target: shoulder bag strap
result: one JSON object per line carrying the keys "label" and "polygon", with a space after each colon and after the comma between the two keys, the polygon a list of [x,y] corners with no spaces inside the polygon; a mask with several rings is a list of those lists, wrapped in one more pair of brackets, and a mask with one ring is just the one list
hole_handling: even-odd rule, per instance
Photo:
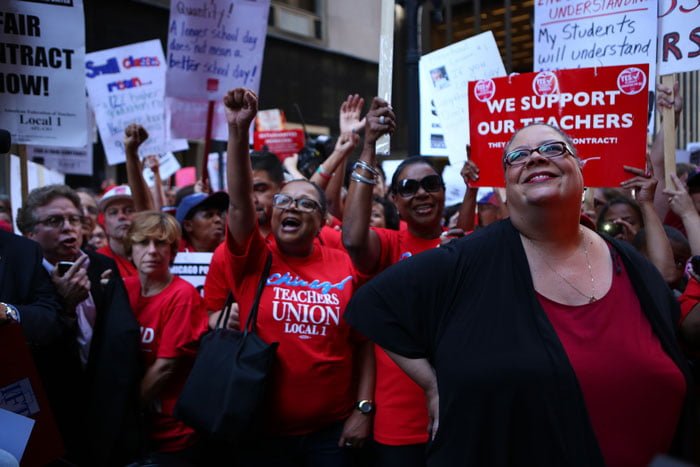
{"label": "shoulder bag strap", "polygon": [[268,254],[264,269],[258,284],[255,299],[245,325],[244,334],[245,335],[254,330],[256,324],[258,308],[262,292],[271,268],[272,258],[271,252]]}
{"label": "shoulder bag strap", "polygon": [[220,329],[223,323],[224,327],[228,322],[231,308],[234,302],[234,297],[232,292],[229,292],[226,301],[218,318],[216,324],[215,329]]}

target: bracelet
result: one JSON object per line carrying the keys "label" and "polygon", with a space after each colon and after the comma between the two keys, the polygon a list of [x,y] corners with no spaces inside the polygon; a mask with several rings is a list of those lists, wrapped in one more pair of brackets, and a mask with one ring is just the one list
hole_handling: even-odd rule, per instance
{"label": "bracelet", "polygon": [[375,185],[377,184],[376,179],[372,179],[365,177],[361,175],[356,172],[352,172],[350,177],[351,181],[352,181],[358,182],[370,185]]}
{"label": "bracelet", "polygon": [[375,178],[379,176],[380,174],[378,170],[377,170],[369,164],[361,160],[359,160],[355,162],[353,166],[353,170],[357,170],[358,168],[363,169],[372,174]]}
{"label": "bracelet", "polygon": [[323,169],[322,165],[319,165],[316,171],[321,177],[327,180],[331,180],[332,176],[333,175],[328,173]]}

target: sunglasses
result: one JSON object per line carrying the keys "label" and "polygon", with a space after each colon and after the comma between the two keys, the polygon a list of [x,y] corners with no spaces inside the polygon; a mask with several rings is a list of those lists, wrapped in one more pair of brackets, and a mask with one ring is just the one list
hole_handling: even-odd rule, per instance
{"label": "sunglasses", "polygon": [[68,221],[70,225],[74,227],[82,225],[84,219],[83,216],[77,215],[64,216],[62,215],[53,215],[38,221],[35,223],[44,225],[54,229],[63,227],[66,220]]}
{"label": "sunglasses", "polygon": [[549,159],[561,156],[567,154],[573,154],[573,152],[566,142],[555,141],[553,142],[546,142],[535,148],[530,149],[526,148],[517,149],[506,153],[503,159],[504,164],[511,166],[524,165],[533,152],[537,152],[542,156]]}
{"label": "sunglasses", "polygon": [[288,195],[284,194],[277,194],[273,196],[273,207],[280,209],[289,209],[293,205],[298,211],[310,213],[316,210],[321,211],[321,207],[319,203],[309,198],[299,198],[295,199]]}
{"label": "sunglasses", "polygon": [[405,199],[415,195],[421,186],[426,192],[431,193],[437,192],[444,189],[444,183],[439,175],[429,175],[420,180],[410,179],[402,179],[397,185],[395,192]]}

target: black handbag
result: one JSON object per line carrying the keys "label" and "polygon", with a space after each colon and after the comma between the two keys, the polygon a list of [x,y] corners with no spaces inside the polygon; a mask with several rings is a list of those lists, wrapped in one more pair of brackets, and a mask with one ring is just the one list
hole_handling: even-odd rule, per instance
{"label": "black handbag", "polygon": [[268,255],[263,273],[260,279],[252,308],[242,332],[225,328],[234,298],[231,294],[217,321],[216,328],[203,337],[195,362],[175,407],[174,415],[196,430],[217,441],[232,442],[254,434],[257,430],[260,420],[260,414],[277,348],[278,343],[265,343],[255,332],[259,301],[273,258]]}

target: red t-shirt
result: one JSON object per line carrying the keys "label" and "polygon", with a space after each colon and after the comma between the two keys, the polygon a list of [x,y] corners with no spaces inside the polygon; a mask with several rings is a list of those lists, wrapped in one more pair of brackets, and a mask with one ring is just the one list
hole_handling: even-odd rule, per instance
{"label": "red t-shirt", "polygon": [[[374,438],[377,442],[387,445],[402,445],[426,443],[428,439],[427,429],[428,423],[428,416],[425,396],[423,390],[400,369],[379,346],[375,346],[376,372],[375,400],[376,404],[376,412],[374,422]],[[399,231],[384,229],[374,229],[380,240],[381,252],[376,273],[403,259],[440,245],[440,237],[428,240],[413,236],[407,228]]]}
{"label": "red t-shirt", "polygon": [[694,277],[690,277],[684,292],[679,298],[681,311],[680,320],[681,324],[685,320],[692,310],[694,306],[700,303],[700,284]]}
{"label": "red t-shirt", "polygon": [[592,426],[607,466],[647,466],[655,455],[669,450],[675,433],[686,391],[686,385],[682,373],[663,349],[642,309],[623,265],[621,273],[613,275],[612,287],[606,295],[594,303],[580,306],[568,306],[554,302],[538,294],[538,299],[559,337],[578,379]]}
{"label": "red t-shirt", "polygon": [[138,272],[134,264],[127,258],[116,254],[111,248],[109,244],[95,251],[112,259],[116,262],[118,269],[122,279],[126,279],[128,277],[138,277]]}
{"label": "red t-shirt", "polygon": [[[204,302],[208,311],[214,312],[222,309],[226,301],[230,289],[225,280],[226,273],[225,269],[226,265],[224,260],[225,252],[228,248],[225,241],[221,243],[214,252],[204,284]],[[324,225],[316,243],[325,247],[338,249],[344,252],[341,233],[333,228]],[[269,243],[274,242],[274,236],[271,232],[264,240]]]}
{"label": "red t-shirt", "polygon": [[261,298],[258,313],[256,331],[265,342],[279,342],[270,390],[266,426],[270,435],[299,435],[312,432],[347,418],[350,414],[356,401],[356,386],[353,379],[353,352],[358,341],[342,316],[346,306],[358,284],[355,271],[347,253],[315,244],[312,253],[307,257],[293,257],[282,254],[273,242],[266,242],[255,229],[246,243],[234,251],[230,237],[224,261],[228,284],[238,301],[241,326],[244,326],[252,305],[268,253],[272,253],[272,265]]}
{"label": "red t-shirt", "polygon": [[149,413],[149,438],[154,442],[157,451],[170,452],[182,450],[192,445],[195,441],[194,430],[172,416],[175,405],[191,368],[196,351],[196,345],[203,333],[207,330],[208,318],[197,290],[181,278],[174,276],[172,282],[158,294],[150,297],[142,297],[141,292],[141,284],[137,277],[126,278],[124,282],[129,298],[130,304],[141,327],[141,349],[145,367],[150,367],[157,358],[178,358],[176,372],[163,389],[158,399],[160,403],[160,413]]}

